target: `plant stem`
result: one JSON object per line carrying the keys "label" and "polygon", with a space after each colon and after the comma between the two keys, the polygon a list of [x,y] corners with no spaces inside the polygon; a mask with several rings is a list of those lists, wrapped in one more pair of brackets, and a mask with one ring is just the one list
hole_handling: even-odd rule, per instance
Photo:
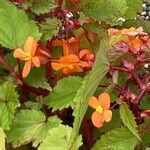
{"label": "plant stem", "polygon": [[143,89],[141,91],[139,95],[134,103],[139,104],[144,96],[144,95],[150,91],[150,86],[148,86]]}
{"label": "plant stem", "polygon": [[133,78],[134,78],[138,85],[139,85],[140,89],[143,89],[143,84],[141,80],[135,72],[131,71],[129,72],[131,73]]}
{"label": "plant stem", "polygon": [[2,54],[0,56],[0,62],[4,67],[7,71],[9,71],[10,74],[14,80],[18,85],[23,85],[23,83],[20,79],[18,74],[14,71],[13,67],[9,64]]}
{"label": "plant stem", "polygon": [[111,65],[110,70],[115,70],[121,72],[130,73],[139,86],[141,90],[142,88],[143,90],[143,85],[141,80],[136,73],[131,70],[128,70],[124,68],[118,67],[112,67]]}

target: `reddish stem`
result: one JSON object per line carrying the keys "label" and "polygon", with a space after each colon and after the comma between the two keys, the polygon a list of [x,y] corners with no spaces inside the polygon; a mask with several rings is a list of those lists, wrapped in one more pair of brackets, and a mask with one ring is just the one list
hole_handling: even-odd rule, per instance
{"label": "reddish stem", "polygon": [[131,71],[129,72],[131,73],[133,78],[134,78],[138,85],[139,85],[140,89],[143,89],[143,84],[141,80],[135,72]]}
{"label": "reddish stem", "polygon": [[13,68],[7,61],[1,53],[0,58],[0,62],[4,67],[7,71],[9,71],[10,74],[14,80],[18,85],[23,85],[22,81],[20,80],[19,75],[15,72]]}
{"label": "reddish stem", "polygon": [[131,70],[128,70],[124,68],[118,67],[112,67],[111,65],[110,70],[112,70],[122,72],[128,73],[129,74],[130,73],[139,86],[141,90],[142,88],[143,90],[143,85],[141,80],[136,73]]}

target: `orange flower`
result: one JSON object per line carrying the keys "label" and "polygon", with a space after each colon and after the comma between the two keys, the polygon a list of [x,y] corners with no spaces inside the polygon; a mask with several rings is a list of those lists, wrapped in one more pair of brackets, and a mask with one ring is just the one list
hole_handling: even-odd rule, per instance
{"label": "orange flower", "polygon": [[90,65],[85,62],[81,61],[77,55],[71,54],[69,55],[67,55],[62,57],[57,61],[52,63],[52,68],[57,71],[58,70],[63,69],[63,73],[66,75],[73,74],[71,73],[78,72],[82,72],[83,70],[83,68],[90,67],[88,66]]}
{"label": "orange flower", "polygon": [[95,109],[95,111],[92,115],[92,121],[95,127],[99,128],[103,126],[104,122],[105,120],[105,122],[109,122],[111,120],[112,116],[112,112],[113,111],[109,110],[110,106],[110,98],[108,94],[107,93],[103,93],[99,95],[98,100],[97,99],[97,98],[93,96],[91,97],[90,97],[89,101],[89,105]]}
{"label": "orange flower", "polygon": [[77,55],[80,48],[80,42],[78,38],[71,37],[69,40],[66,40],[62,39],[64,40],[59,40],[57,39],[52,41],[52,45],[55,46],[62,46],[63,48],[63,55],[76,54]]}
{"label": "orange flower", "polygon": [[140,51],[141,47],[143,44],[143,42],[137,37],[133,37],[135,36],[131,37],[128,37],[128,44],[130,48],[133,53],[136,53]]}
{"label": "orange flower", "polygon": [[[17,48],[14,52],[14,57],[19,59],[25,61],[25,63],[22,74],[23,78],[24,78],[28,75],[30,71],[32,66],[40,67],[39,66],[44,62],[45,64],[46,57],[50,57],[50,55],[45,51],[41,50],[40,46],[39,48],[38,46],[38,52],[37,49],[38,44],[37,41],[32,38],[34,37],[28,37],[24,45],[24,50],[20,49],[22,48]],[[36,54],[39,53],[38,55]]]}
{"label": "orange flower", "polygon": [[117,29],[112,31],[112,34],[115,35],[119,35],[119,34],[131,36],[143,35],[147,35],[143,30],[143,28],[141,27],[137,28],[137,29],[133,27],[132,27],[128,29],[117,30]]}
{"label": "orange flower", "polygon": [[94,59],[94,54],[90,53],[87,49],[84,49],[80,51],[79,54],[80,59],[88,61],[90,60],[93,61]]}
{"label": "orange flower", "polygon": [[119,36],[122,35],[121,39],[126,42],[127,42],[128,45],[131,52],[133,53],[137,53],[144,48],[146,48],[146,44],[148,41],[148,35],[144,32],[142,27],[136,28],[138,29],[131,27],[133,28],[127,29],[121,29],[123,30],[114,29],[110,30],[110,34],[113,35],[112,37],[118,36],[119,34]]}

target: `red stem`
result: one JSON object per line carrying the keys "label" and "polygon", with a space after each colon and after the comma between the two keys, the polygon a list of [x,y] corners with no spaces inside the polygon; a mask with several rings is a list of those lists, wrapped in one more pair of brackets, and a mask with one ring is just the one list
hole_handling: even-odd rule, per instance
{"label": "red stem", "polygon": [[0,56],[0,62],[4,67],[7,71],[9,71],[10,74],[14,80],[18,85],[23,85],[22,81],[20,80],[19,75],[15,72],[13,68],[6,60],[2,54]]}
{"label": "red stem", "polygon": [[139,85],[140,89],[143,89],[143,84],[141,80],[135,72],[131,71],[129,72],[131,73],[133,78],[134,78],[138,85]]}
{"label": "red stem", "polygon": [[136,73],[131,70],[128,70],[124,68],[118,67],[112,67],[111,65],[110,70],[114,70],[122,72],[130,73],[139,86],[141,90],[142,88],[143,90],[143,85],[141,80]]}

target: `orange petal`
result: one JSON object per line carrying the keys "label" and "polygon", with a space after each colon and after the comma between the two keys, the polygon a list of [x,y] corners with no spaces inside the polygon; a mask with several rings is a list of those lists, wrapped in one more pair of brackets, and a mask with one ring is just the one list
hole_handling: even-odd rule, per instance
{"label": "orange petal", "polygon": [[24,45],[24,51],[27,52],[31,53],[33,42],[34,41],[33,37],[28,37]]}
{"label": "orange petal", "polygon": [[76,65],[75,66],[71,65],[73,66],[69,65],[71,66],[67,66],[63,69],[63,73],[66,75],[72,74],[78,72],[82,72],[83,70],[80,66]]}
{"label": "orange petal", "polygon": [[67,67],[66,66],[63,70],[63,74],[65,75],[69,75],[73,73],[74,73],[73,70]]}
{"label": "orange petal", "polygon": [[84,49],[80,51],[79,54],[79,58],[81,58],[81,59],[86,55],[90,54],[88,50],[86,49]]}
{"label": "orange petal", "polygon": [[59,63],[51,63],[53,69],[55,70],[59,70],[63,68],[65,66],[63,64]]}
{"label": "orange petal", "polygon": [[38,57],[32,57],[32,62],[34,66],[39,67],[40,65],[40,61]]}
{"label": "orange petal", "polygon": [[80,61],[79,65],[83,68],[87,68],[91,67],[89,64],[83,61]]}
{"label": "orange petal", "polygon": [[89,104],[92,108],[96,109],[99,104],[99,103],[96,97],[95,96],[91,96],[89,100]]}
{"label": "orange petal", "polygon": [[37,48],[37,44],[38,45],[36,40],[33,39],[33,37],[28,37],[24,45],[24,51],[30,53],[32,57],[33,56],[34,56]]}
{"label": "orange petal", "polygon": [[112,119],[112,111],[110,110],[106,110],[103,112],[104,119],[107,123],[108,122]]}
{"label": "orange petal", "polygon": [[63,41],[63,55],[66,56],[64,55],[69,55],[69,47],[70,47],[68,42],[67,41]]}
{"label": "orange petal", "polygon": [[25,52],[21,49],[19,48],[18,48],[14,51],[13,55],[15,58],[19,58],[21,60],[25,60],[26,56]]}
{"label": "orange petal", "polygon": [[73,69],[74,72],[83,72],[83,70],[79,65],[75,65]]}
{"label": "orange petal", "polygon": [[95,127],[99,128],[103,126],[104,120],[104,119],[103,115],[95,111],[92,115],[92,123],[93,123]]}
{"label": "orange petal", "polygon": [[31,60],[27,61],[26,61],[23,69],[22,76],[24,78],[28,75],[31,69]]}
{"label": "orange petal", "polygon": [[69,63],[68,64],[72,63],[76,63],[80,62],[80,59],[78,58],[79,57],[73,54],[70,55],[67,55],[60,58],[59,62],[62,63],[67,63],[65,64]]}
{"label": "orange petal", "polygon": [[33,40],[33,42],[31,52],[31,56],[34,56],[36,52],[38,44],[36,40]]}
{"label": "orange petal", "polygon": [[75,38],[74,37],[70,38],[70,39],[66,41],[67,40],[63,40],[63,53],[64,55],[75,54],[77,55],[80,48],[80,42],[78,38]]}
{"label": "orange petal", "polygon": [[99,103],[103,108],[105,110],[109,109],[110,105],[110,97],[108,93],[103,93],[99,95],[98,99]]}
{"label": "orange petal", "polygon": [[53,46],[62,46],[63,45],[63,41],[61,40],[55,39],[57,40],[53,40],[52,43]]}

